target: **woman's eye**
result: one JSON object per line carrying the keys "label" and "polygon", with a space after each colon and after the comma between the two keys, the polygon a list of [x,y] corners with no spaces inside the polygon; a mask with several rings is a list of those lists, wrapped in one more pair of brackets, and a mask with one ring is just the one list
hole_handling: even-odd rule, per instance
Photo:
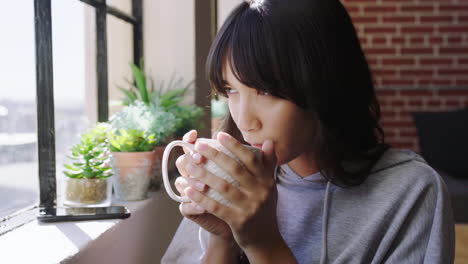
{"label": "woman's eye", "polygon": [[226,93],[229,97],[230,94],[232,94],[236,93],[236,90],[231,88],[225,88]]}

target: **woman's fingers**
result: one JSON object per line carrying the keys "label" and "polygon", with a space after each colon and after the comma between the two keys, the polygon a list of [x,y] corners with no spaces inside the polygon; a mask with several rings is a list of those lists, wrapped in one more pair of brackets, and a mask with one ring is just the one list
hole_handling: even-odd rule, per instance
{"label": "woman's fingers", "polygon": [[[193,202],[189,202],[187,203],[182,203],[179,205],[179,209],[182,214],[182,215],[187,216],[192,215],[201,214],[205,212],[205,210],[200,207],[197,207],[197,204]],[[185,189],[190,186],[189,183],[190,180],[193,181],[193,179],[187,179],[182,177],[178,177],[175,182],[175,185],[177,189],[180,194],[180,196],[185,196]],[[203,189],[206,189],[206,186],[204,186]]]}
{"label": "woman's fingers", "polygon": [[175,186],[178,191],[180,194],[180,196],[185,196],[185,194],[184,190],[189,184],[187,180],[183,177],[177,177],[175,181]]}
{"label": "woman's fingers", "polygon": [[176,166],[181,176],[188,178],[188,173],[185,168],[190,161],[191,163],[191,157],[190,153],[186,153],[186,154],[179,156],[176,161]]}
{"label": "woman's fingers", "polygon": [[[195,130],[191,130],[184,135],[182,140],[185,142],[192,144],[194,144],[197,138],[197,131]],[[190,153],[191,151],[192,150],[185,148],[187,147],[183,147],[184,153]]]}
{"label": "woman's fingers", "polygon": [[206,212],[205,209],[204,209],[197,204],[193,202],[189,202],[187,203],[182,203],[179,205],[179,209],[182,215],[186,217],[189,216],[193,215],[197,215],[202,214]]}

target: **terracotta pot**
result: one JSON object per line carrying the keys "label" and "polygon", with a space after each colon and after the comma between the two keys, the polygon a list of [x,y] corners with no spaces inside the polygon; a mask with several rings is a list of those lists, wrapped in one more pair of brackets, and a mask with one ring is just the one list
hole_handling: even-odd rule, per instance
{"label": "terracotta pot", "polygon": [[153,170],[156,160],[156,151],[150,151],[148,152],[112,152],[111,159],[111,164],[114,174],[113,179],[114,177],[113,184],[116,198],[120,200],[126,201],[141,200],[146,198]]}

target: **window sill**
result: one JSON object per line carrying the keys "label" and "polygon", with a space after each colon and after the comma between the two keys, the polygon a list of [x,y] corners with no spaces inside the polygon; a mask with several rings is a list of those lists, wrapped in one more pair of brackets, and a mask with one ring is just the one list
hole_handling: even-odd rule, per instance
{"label": "window sill", "polygon": [[[117,227],[120,222],[124,222],[127,220],[117,219],[110,220],[82,221],[71,222],[51,223],[42,223],[35,220],[10,232],[5,234],[0,237],[0,248],[2,252],[0,259],[0,263],[58,263],[69,257],[74,255],[87,246],[90,242],[95,240],[102,234],[113,227]],[[124,205],[129,209],[132,215],[129,219],[131,219],[139,210],[143,208],[153,200],[167,200],[164,190],[159,190],[156,192],[150,192],[148,199],[140,201],[130,202],[113,202],[113,205]]]}

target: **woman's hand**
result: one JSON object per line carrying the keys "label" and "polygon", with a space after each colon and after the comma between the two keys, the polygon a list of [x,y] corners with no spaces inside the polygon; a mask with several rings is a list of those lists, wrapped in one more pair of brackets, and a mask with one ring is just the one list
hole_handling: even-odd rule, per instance
{"label": "woman's hand", "polygon": [[[206,212],[203,208],[199,207],[197,203],[193,202],[179,204],[179,209],[182,215],[192,220],[209,232],[227,241],[233,240],[232,232],[228,225],[224,221],[213,215]],[[191,153],[189,149],[184,148],[185,154],[179,157],[176,162],[176,166],[182,176],[177,178],[175,182],[175,185],[181,196],[186,196],[185,190],[190,186],[194,186],[202,193],[206,191],[207,187],[205,184],[197,185],[194,179],[190,177],[185,168],[187,164],[191,163],[196,164],[202,164],[205,160],[202,156],[196,153]],[[197,133],[196,129],[184,134],[183,141],[193,144],[197,138]]]}
{"label": "woman's hand", "polygon": [[217,138],[219,142],[241,160],[243,166],[230,157],[204,143],[197,142],[194,149],[208,159],[213,161],[220,167],[231,175],[241,185],[238,189],[224,180],[215,176],[203,168],[192,163],[186,166],[187,172],[197,180],[213,188],[233,204],[229,206],[223,205],[205,195],[203,191],[199,191],[195,186],[195,181],[190,181],[190,188],[185,189],[185,194],[193,201],[210,213],[227,223],[231,229],[235,240],[242,249],[271,247],[282,240],[277,224],[276,216],[277,191],[274,176],[274,170],[277,163],[272,140],[265,141],[262,148],[263,158],[259,159],[247,148],[228,134],[220,132]]}

